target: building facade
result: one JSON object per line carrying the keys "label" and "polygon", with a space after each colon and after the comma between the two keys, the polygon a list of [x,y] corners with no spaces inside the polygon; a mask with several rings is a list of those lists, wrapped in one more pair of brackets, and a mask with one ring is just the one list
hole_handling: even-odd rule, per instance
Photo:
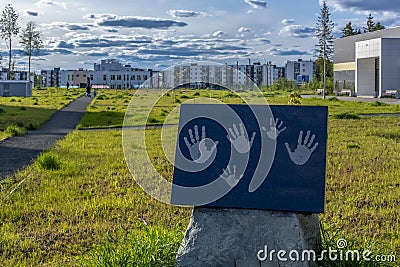
{"label": "building facade", "polygon": [[301,59],[296,60],[298,61],[287,61],[286,65],[285,66],[285,75],[286,79],[290,81],[290,80],[298,82],[300,78],[300,85],[301,83],[302,82],[307,82],[312,81],[314,77],[316,72],[315,73],[316,69],[315,62],[310,60],[309,61],[305,61]]}
{"label": "building facade", "polygon": [[[89,83],[92,87],[101,88],[119,89],[152,88],[175,88],[180,87],[203,88],[215,88],[246,87],[266,85],[271,85],[277,80],[281,78],[285,78],[285,74],[289,72],[294,74],[289,78],[294,79],[295,75],[300,74],[304,75],[310,73],[309,76],[313,76],[314,64],[312,61],[308,61],[288,62],[286,68],[292,68],[288,70],[284,67],[278,67],[270,62],[263,64],[256,62],[252,64],[236,64],[232,65],[224,64],[208,64],[194,63],[175,66],[162,71],[154,71],[151,69],[145,69],[135,68],[130,65],[123,65],[112,58],[108,60],[102,60],[99,64],[95,63],[93,70],[60,70],[58,67],[53,70],[41,70],[41,87],[52,86],[66,87],[67,83],[71,86],[84,87]],[[303,72],[300,67],[304,68]]]}
{"label": "building facade", "polygon": [[364,97],[382,97],[389,91],[395,91],[400,89],[400,27],[396,27],[347,37],[334,40],[334,82],[338,90],[351,90],[355,92],[357,96]]}

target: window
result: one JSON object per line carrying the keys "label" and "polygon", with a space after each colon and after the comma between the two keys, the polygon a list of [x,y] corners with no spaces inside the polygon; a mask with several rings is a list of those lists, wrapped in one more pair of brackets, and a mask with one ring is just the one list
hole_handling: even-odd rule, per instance
{"label": "window", "polygon": [[[117,80],[121,80],[121,75],[117,75]],[[119,87],[119,89],[120,89],[120,88]]]}
{"label": "window", "polygon": [[103,75],[103,81],[106,81],[107,79],[107,75]]}
{"label": "window", "polygon": [[90,80],[93,81],[93,75],[90,75]]}
{"label": "window", "polygon": [[86,77],[85,73],[83,76],[84,77]]}
{"label": "window", "polygon": [[76,77],[79,77],[79,74],[77,74]]}
{"label": "window", "polygon": [[149,79],[147,77],[147,75],[143,75],[143,79],[145,80]]}
{"label": "window", "polygon": [[67,80],[70,80],[70,76],[69,74]]}
{"label": "window", "polygon": [[117,86],[117,89],[121,89],[121,85],[119,83]]}
{"label": "window", "polygon": [[115,75],[111,75],[111,80],[115,80]]}
{"label": "window", "polygon": [[135,80],[135,75],[131,75],[131,80]]}
{"label": "window", "polygon": [[141,75],[137,75],[137,80],[141,80]]}

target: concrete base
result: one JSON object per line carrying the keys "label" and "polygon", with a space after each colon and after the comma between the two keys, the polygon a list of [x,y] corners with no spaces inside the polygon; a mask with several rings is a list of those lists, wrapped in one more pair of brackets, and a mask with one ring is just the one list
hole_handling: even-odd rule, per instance
{"label": "concrete base", "polygon": [[[315,262],[301,261],[303,250],[313,250],[318,253],[321,242],[318,215],[303,215],[298,213],[258,210],[232,209],[200,208],[195,207],[193,211],[189,225],[177,255],[177,266],[188,267],[224,266],[228,267],[277,266],[316,266]],[[285,255],[279,255],[282,259],[286,258],[288,261],[278,260],[278,250],[286,251]],[[298,251],[299,261],[293,261],[297,256]]]}

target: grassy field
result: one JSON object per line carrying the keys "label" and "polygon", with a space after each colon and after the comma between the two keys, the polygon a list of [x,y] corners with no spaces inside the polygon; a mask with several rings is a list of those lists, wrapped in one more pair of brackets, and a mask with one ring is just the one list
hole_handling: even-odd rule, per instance
{"label": "grassy field", "polygon": [[[212,98],[228,104],[234,104],[243,103],[243,100],[233,93],[228,91],[206,90],[187,90],[171,91],[165,94],[161,98],[161,91],[157,90],[99,90],[98,96],[89,107],[87,112],[77,128],[95,128],[122,127],[127,106],[134,94],[134,104],[135,118],[129,125],[158,124],[163,123],[166,117],[175,107],[184,102],[189,101],[196,103],[194,99],[202,98],[202,101],[207,103],[207,99]],[[371,103],[359,102],[341,101],[335,98],[325,100],[318,98],[301,99],[301,105],[320,105],[329,106],[329,111],[331,116],[346,114],[358,114],[393,113],[400,112],[400,106],[385,104],[378,101]],[[267,93],[263,93],[269,104],[282,105],[288,104],[289,98],[287,92],[276,92],[271,96]],[[255,93],[241,93],[240,95],[246,100],[255,99]],[[148,119],[146,115],[146,108],[155,104]],[[175,116],[168,121],[171,123],[177,123],[179,116]],[[160,99],[154,103],[157,98]]]}
{"label": "grassy field", "polygon": [[[0,182],[0,261],[3,266],[174,266],[174,256],[189,220],[190,208],[174,207],[160,203],[149,196],[135,183],[127,168],[122,149],[122,130],[108,130],[104,131],[75,131],[48,153],[44,153],[34,164],[16,175]],[[400,184],[400,118],[387,118],[382,117],[350,120],[329,119],[326,201],[326,212],[320,216],[325,234],[331,236],[334,242],[338,238],[345,238],[352,243],[352,249],[369,249],[376,254],[395,254],[400,258],[400,218],[399,214]],[[108,127],[123,124],[120,117],[107,119],[100,114],[107,111],[124,113],[131,91],[101,91],[81,124],[86,127]],[[375,104],[354,103],[332,100],[303,99],[303,104],[325,104],[330,106],[330,114],[395,112],[398,107]],[[172,170],[159,145],[160,129],[146,130],[153,161],[157,162],[157,169],[170,180]],[[176,99],[186,100],[194,95],[193,91],[182,91],[168,97],[159,101],[153,117],[163,122],[162,109],[169,111],[177,104]],[[287,96],[268,97],[269,103],[284,104],[288,101]],[[225,92],[217,92],[222,100],[232,103],[239,100]],[[151,101],[151,93],[143,91],[142,102]],[[377,263],[360,265],[345,265],[341,263],[335,266],[386,266]],[[201,91],[200,95],[207,97],[207,92]],[[173,150],[174,145],[171,141],[169,150]],[[136,130],[137,134],[143,134],[143,130]]]}
{"label": "grassy field", "polygon": [[42,123],[49,119],[54,112],[66,105],[84,93],[83,91],[78,89],[73,89],[66,91],[65,89],[51,88],[38,89],[34,88],[32,97],[0,97],[0,140],[4,138],[19,133],[15,133],[19,129],[23,134],[24,131],[38,128]]}

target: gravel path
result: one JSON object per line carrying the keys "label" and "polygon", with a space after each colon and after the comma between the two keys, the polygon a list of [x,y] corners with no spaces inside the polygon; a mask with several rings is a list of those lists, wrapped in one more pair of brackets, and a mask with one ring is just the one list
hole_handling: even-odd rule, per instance
{"label": "gravel path", "polygon": [[77,125],[86,111],[87,106],[91,103],[92,98],[80,97],[62,109],[54,113],[52,117],[48,121],[43,124],[41,128],[37,130],[29,131],[25,136],[15,137],[0,142],[0,179],[2,179],[13,174],[17,171],[29,165],[42,152],[50,149],[54,145],[56,141],[62,139],[69,133],[76,128]]}

